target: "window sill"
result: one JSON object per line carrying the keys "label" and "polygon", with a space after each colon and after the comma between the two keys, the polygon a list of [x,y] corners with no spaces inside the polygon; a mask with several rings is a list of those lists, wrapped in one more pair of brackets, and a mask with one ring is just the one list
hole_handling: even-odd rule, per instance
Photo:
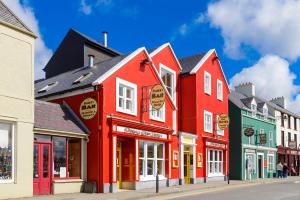
{"label": "window sill", "polygon": [[71,183],[74,182],[72,183],[77,182],[84,182],[84,180],[75,178],[76,179],[70,179],[72,178],[68,179],[57,179],[55,180],[54,178],[53,183]]}
{"label": "window sill", "polygon": [[165,119],[161,119],[152,117],[150,117],[151,120],[160,122],[164,123],[165,121]]}
{"label": "window sill", "polygon": [[214,174],[209,174],[208,177],[223,177],[225,175],[221,173],[216,173]]}
{"label": "window sill", "polygon": [[120,109],[122,108],[117,108],[116,111],[121,113],[130,115],[135,116],[137,116],[137,113],[135,112],[131,112],[126,110]]}
{"label": "window sill", "polygon": [[[149,176],[147,177],[140,177],[140,181],[142,182],[151,181],[155,181],[156,179],[156,177],[154,176]],[[164,176],[161,176],[160,174],[159,178],[160,182],[161,180],[165,180],[168,179]]]}

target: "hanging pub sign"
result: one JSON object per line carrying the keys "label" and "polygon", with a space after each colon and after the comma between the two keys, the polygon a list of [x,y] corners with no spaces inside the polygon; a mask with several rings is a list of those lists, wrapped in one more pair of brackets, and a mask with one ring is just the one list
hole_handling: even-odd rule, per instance
{"label": "hanging pub sign", "polygon": [[288,144],[289,147],[293,149],[295,149],[297,145],[296,142],[297,141],[289,141]]}
{"label": "hanging pub sign", "polygon": [[266,144],[266,134],[260,134],[260,144]]}
{"label": "hanging pub sign", "polygon": [[244,130],[244,132],[245,136],[250,137],[254,135],[254,129],[251,127],[247,128]]}
{"label": "hanging pub sign", "polygon": [[165,102],[165,95],[166,97],[165,91],[162,85],[156,84],[158,85],[154,85],[151,90],[150,97],[150,103],[152,107],[152,109],[157,110],[158,110],[163,107],[163,106]]}
{"label": "hanging pub sign", "polygon": [[224,114],[220,114],[218,118],[218,125],[219,129],[223,130],[228,127],[229,123],[229,119],[228,115]]}
{"label": "hanging pub sign", "polygon": [[97,110],[97,104],[96,100],[95,100],[92,98],[87,98],[81,103],[79,113],[80,111],[80,115],[83,119],[88,120],[94,118],[95,114],[96,116]]}

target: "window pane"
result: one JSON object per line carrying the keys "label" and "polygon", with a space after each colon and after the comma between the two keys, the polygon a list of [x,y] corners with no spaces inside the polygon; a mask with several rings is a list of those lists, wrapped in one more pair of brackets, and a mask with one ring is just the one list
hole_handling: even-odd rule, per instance
{"label": "window pane", "polygon": [[48,178],[49,176],[49,146],[44,146],[43,149],[43,178]]}
{"label": "window pane", "polygon": [[72,138],[73,139],[69,138],[71,139],[68,139],[68,169],[69,177],[80,177],[81,171],[80,173],[81,167],[81,139]]}
{"label": "window pane", "polygon": [[126,109],[130,110],[134,110],[132,108],[132,101],[130,100],[126,100]]}
{"label": "window pane", "polygon": [[154,158],[154,143],[147,143],[147,158]]}
{"label": "window pane", "polygon": [[139,142],[139,157],[144,158],[144,142]]}
{"label": "window pane", "polygon": [[120,108],[124,108],[124,99],[120,98],[119,99],[119,106]]}
{"label": "window pane", "polygon": [[2,123],[0,123],[0,180],[8,180],[12,179],[12,136],[11,125]]}
{"label": "window pane", "polygon": [[158,144],[157,147],[157,157],[162,159],[163,157],[163,144]]}
{"label": "window pane", "polygon": [[152,160],[147,160],[147,175],[153,175],[154,173],[154,161]]}
{"label": "window pane", "polygon": [[53,137],[53,145],[54,163],[54,173],[53,171],[54,177],[62,178],[65,178],[66,176],[66,138],[60,137]]}
{"label": "window pane", "polygon": [[143,176],[144,174],[144,161],[145,160],[141,159],[139,161],[139,167],[140,175]]}
{"label": "window pane", "polygon": [[38,170],[38,163],[39,165],[38,161],[39,157],[38,159],[38,145],[34,145],[34,149],[33,164],[33,178],[37,178],[39,177]]}
{"label": "window pane", "polygon": [[124,94],[123,86],[119,86],[119,96],[123,97],[124,96],[123,92]]}
{"label": "window pane", "polygon": [[126,97],[130,99],[132,99],[132,89],[130,88],[126,88]]}
{"label": "window pane", "polygon": [[158,160],[157,163],[158,167],[157,171],[159,175],[163,175],[163,162],[165,161],[161,160]]}

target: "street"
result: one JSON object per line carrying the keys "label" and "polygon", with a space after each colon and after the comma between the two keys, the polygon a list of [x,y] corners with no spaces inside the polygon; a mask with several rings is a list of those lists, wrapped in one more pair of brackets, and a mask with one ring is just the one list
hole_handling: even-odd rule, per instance
{"label": "street", "polygon": [[290,181],[292,182],[276,183],[269,184],[263,185],[259,185],[239,188],[231,189],[215,192],[210,192],[202,194],[199,194],[191,196],[187,196],[178,198],[173,198],[179,200],[200,200],[198,199],[205,200],[242,200],[240,199],[247,200],[300,200],[300,181]]}

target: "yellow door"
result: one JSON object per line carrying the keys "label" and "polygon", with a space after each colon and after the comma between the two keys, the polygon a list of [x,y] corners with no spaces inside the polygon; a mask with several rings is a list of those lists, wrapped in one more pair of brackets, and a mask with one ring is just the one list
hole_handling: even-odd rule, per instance
{"label": "yellow door", "polygon": [[189,184],[190,182],[190,152],[185,151],[184,154],[184,180],[185,184]]}
{"label": "yellow door", "polygon": [[122,175],[122,147],[121,149],[122,145],[121,142],[118,142],[117,145],[117,157],[116,155],[117,162],[116,160],[117,168],[117,183],[118,189],[121,189]]}

